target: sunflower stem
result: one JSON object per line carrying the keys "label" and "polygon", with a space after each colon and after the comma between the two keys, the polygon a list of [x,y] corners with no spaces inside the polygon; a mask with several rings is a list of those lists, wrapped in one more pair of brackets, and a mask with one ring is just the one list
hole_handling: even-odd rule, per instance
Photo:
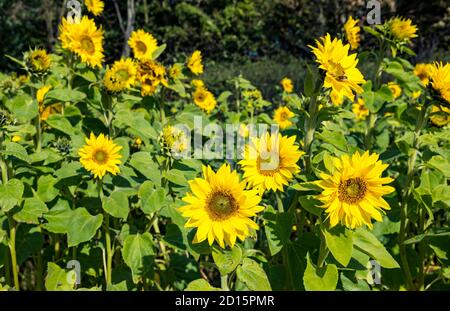
{"label": "sunflower stem", "polygon": [[305,119],[304,131],[305,131],[304,143],[305,159],[306,172],[311,174],[312,170],[312,155],[311,146],[314,139],[315,132],[316,128],[317,110],[317,97],[313,96],[310,100],[311,100],[309,107],[309,115]]}
{"label": "sunflower stem", "polygon": [[284,212],[283,202],[281,196],[279,192],[276,192],[275,194],[277,203],[277,207],[279,212],[282,213]]}
{"label": "sunflower stem", "polygon": [[226,275],[221,275],[221,289],[224,291],[228,291],[230,290],[228,286],[228,274],[224,274]]}
{"label": "sunflower stem", "polygon": [[[105,237],[106,259],[106,270],[105,272],[106,286],[112,285],[112,261],[114,253],[111,244],[111,240],[109,224],[109,214],[103,209],[104,223],[103,225]],[[97,184],[98,196],[103,205],[103,196],[104,198],[103,189],[103,183],[101,179],[98,179]]]}
{"label": "sunflower stem", "polygon": [[20,287],[18,273],[18,269],[16,251],[16,228],[17,230],[16,224],[10,212],[7,213],[7,214],[9,230],[9,240],[8,244],[10,252],[11,262],[12,273],[13,275],[14,286],[17,291],[20,291]]}

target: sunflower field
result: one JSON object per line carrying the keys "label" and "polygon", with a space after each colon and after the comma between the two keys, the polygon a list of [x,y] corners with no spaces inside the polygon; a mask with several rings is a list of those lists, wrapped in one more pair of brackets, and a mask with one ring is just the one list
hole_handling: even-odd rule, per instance
{"label": "sunflower field", "polygon": [[324,33],[307,47],[313,61],[305,66],[304,85],[294,85],[295,77],[286,77],[276,86],[276,98],[265,99],[260,91],[242,75],[231,79],[228,90],[214,91],[203,78],[206,55],[194,48],[184,62],[162,62],[161,57],[169,47],[147,31],[135,29],[127,40],[132,56],[105,63],[105,33],[97,18],[103,12],[103,1],[85,1],[84,16],[65,16],[60,23],[57,48],[54,54],[35,46],[24,52],[22,58],[6,57],[23,69],[18,73],[0,74],[0,290],[207,291],[332,290],[450,290],[450,64],[438,59],[428,63],[411,63],[412,43],[419,38],[419,29],[410,18],[394,17],[372,27],[352,15],[332,33]]}

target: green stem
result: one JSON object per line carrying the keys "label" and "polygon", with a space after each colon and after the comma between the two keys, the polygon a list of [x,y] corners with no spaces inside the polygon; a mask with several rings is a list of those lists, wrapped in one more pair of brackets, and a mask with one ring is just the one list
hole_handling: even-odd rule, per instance
{"label": "green stem", "polygon": [[316,128],[317,112],[317,100],[316,96],[311,97],[311,101],[309,107],[309,115],[305,119],[305,123],[304,127],[305,135],[304,142],[305,160],[306,172],[311,174],[312,170],[312,155],[311,146],[314,139],[315,132]]}
{"label": "green stem", "polygon": [[19,291],[20,289],[18,273],[18,269],[16,251],[16,224],[13,218],[11,213],[8,212],[7,214],[9,229],[9,241],[8,245],[9,245],[11,261],[11,265],[15,289]]}
{"label": "green stem", "polygon": [[11,274],[10,276],[11,268],[9,254],[8,248],[5,248],[4,255],[5,261],[4,266],[5,278],[6,284],[12,286],[11,281]]}
{"label": "green stem", "polygon": [[279,192],[276,192],[275,194],[277,203],[277,207],[279,212],[282,213],[284,212],[284,209],[282,200],[281,196]]}
{"label": "green stem", "polygon": [[376,123],[377,118],[377,114],[375,113],[370,112],[369,114],[369,118],[366,119],[366,125],[365,140],[365,144],[366,150],[370,150],[372,147],[372,136],[374,127]]}
{"label": "green stem", "polygon": [[[114,253],[112,247],[110,231],[109,218],[109,214],[105,211],[103,211],[104,221],[103,226],[105,238],[106,258],[106,269],[105,274],[106,286],[112,285],[112,262]],[[103,183],[100,178],[97,182],[97,187],[99,199],[103,204],[103,196],[104,198],[103,189]]]}
{"label": "green stem", "polygon": [[226,275],[221,275],[221,289],[224,291],[228,291],[230,290],[228,286],[228,274],[224,274]]}

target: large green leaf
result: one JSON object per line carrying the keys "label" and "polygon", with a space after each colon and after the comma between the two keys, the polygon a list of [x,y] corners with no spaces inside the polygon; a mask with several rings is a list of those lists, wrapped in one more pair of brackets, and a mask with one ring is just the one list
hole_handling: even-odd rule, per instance
{"label": "large green leaf", "polygon": [[127,193],[124,191],[119,190],[115,190],[107,197],[103,201],[103,209],[109,214],[117,218],[127,219],[129,211],[129,205]]}
{"label": "large green leaf", "polygon": [[16,221],[31,224],[39,224],[39,218],[41,218],[43,214],[47,212],[48,208],[42,200],[38,198],[26,198],[24,201],[23,206],[19,212],[15,213],[14,218]]}
{"label": "large green leaf", "polygon": [[42,175],[38,180],[38,187],[37,194],[40,199],[45,202],[49,202],[53,200],[59,193],[59,189],[55,188],[55,184],[57,183],[58,179],[50,175]]}
{"label": "large green leaf", "polygon": [[237,278],[247,286],[250,290],[259,291],[270,291],[271,287],[267,276],[265,271],[261,268],[259,264],[253,260],[248,258],[245,258],[240,266],[236,270],[237,274]]}
{"label": "large green leaf", "polygon": [[29,162],[29,158],[26,149],[21,145],[17,143],[11,142],[5,142],[4,145],[5,145],[5,149],[2,153],[7,156],[13,156],[23,161],[28,162]]}
{"label": "large green leaf", "polygon": [[11,179],[5,184],[0,184],[0,207],[3,212],[7,212],[17,205],[21,202],[24,189],[24,186],[22,182],[16,179]]}
{"label": "large green leaf", "polygon": [[67,272],[56,264],[52,262],[48,263],[47,275],[45,281],[45,287],[47,291],[69,291],[74,290],[76,281],[76,273],[73,271],[69,271]]}
{"label": "large green leaf", "polygon": [[156,212],[165,206],[166,197],[164,189],[162,188],[155,189],[153,182],[149,181],[145,181],[141,186],[138,194],[141,200],[141,207],[142,211],[148,215],[152,214],[152,213]]}
{"label": "large green leaf", "polygon": [[38,114],[38,106],[37,101],[33,100],[33,98],[26,94],[21,94],[7,101],[6,102],[6,106],[13,115],[20,121],[25,123],[35,118]]}
{"label": "large green leaf", "polygon": [[336,266],[332,264],[326,265],[322,267],[318,268],[312,263],[311,259],[308,253],[307,260],[307,266],[304,273],[303,280],[305,289],[309,291],[330,291],[335,290],[338,280],[338,271]]}
{"label": "large green leaf", "polygon": [[70,102],[75,103],[83,101],[86,97],[86,94],[82,92],[76,90],[62,89],[54,89],[49,91],[46,95],[46,99],[47,101],[58,102]]}
{"label": "large green leaf", "polygon": [[186,291],[220,291],[221,289],[211,286],[206,280],[202,279],[198,279],[189,283],[185,290]]}
{"label": "large green leaf", "polygon": [[267,221],[264,227],[265,232],[268,242],[269,249],[272,256],[280,252],[283,247],[289,242],[290,235],[292,230],[292,225],[294,221],[294,216],[290,213],[285,212],[283,213],[276,213],[273,208],[269,207],[264,214],[264,219]]}
{"label": "large green leaf", "polygon": [[241,261],[242,259],[242,252],[241,248],[236,244],[233,248],[229,249],[221,249],[217,247],[214,248],[212,253],[214,261],[218,268],[221,274],[224,275],[229,274],[234,271]]}
{"label": "large green leaf", "polygon": [[144,234],[139,234],[128,235],[125,239],[123,243],[122,256],[125,262],[132,272],[133,280],[136,283],[138,283],[142,276],[147,272],[151,271],[154,258],[153,244],[152,237],[149,232],[145,232]]}
{"label": "large green leaf", "polygon": [[330,229],[323,230],[327,246],[330,251],[335,259],[344,266],[347,266],[351,258],[353,250],[353,235],[351,231],[342,226],[338,226]]}
{"label": "large green leaf", "polygon": [[130,165],[144,176],[150,180],[156,185],[161,185],[161,176],[160,171],[158,166],[152,159],[148,152],[138,152],[133,154],[130,161]]}
{"label": "large green leaf", "polygon": [[78,208],[73,211],[70,219],[68,222],[67,235],[68,233],[68,246],[72,247],[84,242],[91,240],[94,236],[101,225],[103,219],[103,215],[99,215],[93,216],[84,208]]}

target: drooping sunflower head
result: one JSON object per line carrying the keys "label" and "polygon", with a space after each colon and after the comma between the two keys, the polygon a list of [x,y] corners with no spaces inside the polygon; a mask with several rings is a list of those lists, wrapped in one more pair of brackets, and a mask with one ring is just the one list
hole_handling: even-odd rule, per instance
{"label": "drooping sunflower head", "polygon": [[381,177],[382,173],[389,166],[380,162],[378,154],[374,153],[370,154],[367,150],[363,155],[356,151],[352,156],[345,155],[339,158],[332,158],[332,167],[328,168],[329,172],[320,174],[321,179],[315,183],[324,190],[316,197],[324,204],[320,207],[324,208],[330,221],[330,226],[333,227],[340,223],[351,229],[357,228],[366,225],[372,229],[372,218],[378,221],[382,221],[383,210],[389,210],[390,206],[382,197],[387,194],[391,193],[396,190],[392,187],[384,185],[393,181],[393,179],[386,177]]}
{"label": "drooping sunflower head", "polygon": [[80,162],[86,170],[94,174],[94,178],[102,179],[108,171],[115,176],[120,171],[118,165],[121,165],[121,156],[119,152],[123,147],[117,145],[110,139],[101,134],[97,137],[91,132],[90,139],[86,138],[86,145],[79,150]]}
{"label": "drooping sunflower head", "polygon": [[431,69],[430,78],[433,89],[437,91],[442,99],[448,103],[450,103],[450,63],[446,63],[445,66],[442,62],[433,64]]}
{"label": "drooping sunflower head", "polygon": [[282,79],[280,83],[282,85],[284,92],[288,93],[292,93],[294,88],[292,80],[286,77]]}
{"label": "drooping sunflower head", "polygon": [[232,171],[228,164],[223,164],[216,173],[210,167],[203,166],[203,177],[189,181],[191,193],[187,193],[182,200],[188,204],[178,209],[183,216],[189,218],[185,226],[198,228],[193,243],[199,243],[207,239],[211,246],[215,240],[224,249],[226,245],[233,247],[238,237],[242,241],[253,232],[251,230],[259,230],[258,225],[250,218],[257,215],[257,213],[263,210],[263,207],[258,205],[261,199],[256,190],[245,190],[246,183],[240,181],[239,177],[236,171]]}
{"label": "drooping sunflower head", "polygon": [[418,29],[416,25],[412,24],[412,20],[410,19],[395,17],[388,22],[389,24],[389,28],[392,34],[397,40],[404,41],[410,41],[410,39],[417,37],[417,31]]}
{"label": "drooping sunflower head", "polygon": [[266,190],[280,191],[283,192],[284,188],[300,169],[297,163],[303,153],[295,143],[296,137],[294,136],[289,137],[278,134],[271,135],[267,133],[259,138],[251,138],[251,142],[244,147],[243,159],[239,162],[244,172],[243,178],[248,182],[250,186],[259,189],[260,195]]}
{"label": "drooping sunflower head", "polygon": [[137,70],[137,66],[132,59],[128,58],[126,59],[122,58],[121,60],[117,61],[113,64],[112,68],[107,69],[104,79],[104,84],[107,90],[114,92],[119,92],[132,87],[136,82]]}
{"label": "drooping sunflower head", "polygon": [[432,64],[419,63],[418,65],[417,63],[414,69],[414,73],[421,81],[424,86],[427,86],[429,82],[429,76],[433,66]]}
{"label": "drooping sunflower head", "polygon": [[440,106],[434,105],[432,108],[431,112],[430,121],[435,125],[441,127],[446,125],[450,123],[450,109],[444,106]]}
{"label": "drooping sunflower head", "polygon": [[319,65],[320,69],[324,70],[326,74],[323,86],[325,88],[331,88],[336,98],[346,97],[353,101],[354,99],[354,92],[358,94],[363,92],[361,84],[365,83],[364,77],[356,66],[357,66],[358,61],[355,54],[348,54],[351,45],[343,45],[342,41],[336,38],[331,41],[331,36],[328,34],[319,40],[316,40],[316,47],[310,46],[316,57],[316,61]]}
{"label": "drooping sunflower head", "polygon": [[104,8],[104,2],[100,0],[84,0],[84,3],[89,12],[91,12],[93,15],[98,16],[103,12]]}
{"label": "drooping sunflower head", "polygon": [[216,100],[213,94],[204,86],[197,86],[192,96],[193,96],[193,100],[196,105],[207,113],[209,114],[213,111],[217,104]]}
{"label": "drooping sunflower head", "polygon": [[296,115],[291,111],[290,111],[288,107],[282,106],[275,110],[274,117],[273,116],[274,121],[278,124],[281,129],[284,129],[289,127],[293,125],[293,123],[288,119],[290,119]]}
{"label": "drooping sunflower head", "polygon": [[46,51],[47,50],[41,49],[35,49],[25,53],[25,61],[28,67],[29,68],[30,68],[32,72],[39,73],[45,73],[49,69],[51,64],[51,60],[49,56]]}
{"label": "drooping sunflower head", "polygon": [[365,107],[365,103],[363,99],[362,98],[358,98],[357,102],[352,105],[352,111],[355,115],[358,120],[364,120],[369,115],[369,111],[367,107]]}
{"label": "drooping sunflower head", "polygon": [[360,43],[360,33],[361,29],[358,25],[359,20],[354,20],[352,16],[350,16],[346,23],[344,25],[344,29],[347,40],[350,45],[351,49],[354,50],[358,48]]}
{"label": "drooping sunflower head", "polygon": [[203,73],[204,69],[202,62],[202,58],[201,51],[197,50],[192,53],[192,55],[188,58],[187,62],[187,66],[193,74],[198,75]]}
{"label": "drooping sunflower head", "polygon": [[97,28],[94,21],[86,16],[84,16],[79,23],[69,23],[64,17],[60,26],[60,38],[63,48],[75,53],[80,58],[82,62],[87,63],[91,68],[101,67],[104,58],[103,49],[103,31],[101,28]]}
{"label": "drooping sunflower head", "polygon": [[387,85],[390,90],[392,94],[394,99],[395,99],[402,95],[402,91],[401,86],[394,82],[389,82]]}
{"label": "drooping sunflower head", "polygon": [[150,34],[141,29],[137,30],[138,31],[133,31],[129,39],[128,44],[132,48],[135,58],[142,61],[149,60],[153,58],[153,54],[158,47],[157,40]]}

